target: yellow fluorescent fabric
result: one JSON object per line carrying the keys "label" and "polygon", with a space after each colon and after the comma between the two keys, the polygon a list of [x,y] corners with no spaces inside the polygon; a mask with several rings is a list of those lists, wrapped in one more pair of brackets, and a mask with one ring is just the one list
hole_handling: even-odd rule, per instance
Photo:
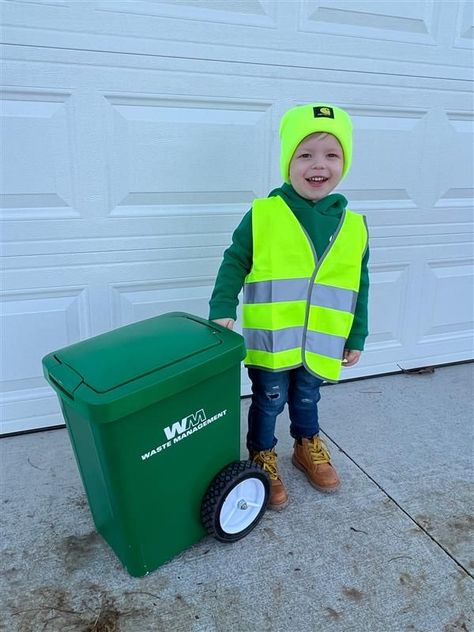
{"label": "yellow fluorescent fabric", "polygon": [[301,326],[304,324],[307,301],[299,301],[295,302],[283,302],[271,304],[266,303],[256,304],[243,304],[243,321],[245,327],[271,330],[282,329],[288,327]]}
{"label": "yellow fluorescent fabric", "polygon": [[306,361],[309,366],[316,366],[321,372],[317,374],[324,378],[331,381],[336,381],[339,379],[341,368],[341,361],[329,358],[307,351],[305,353]]}
{"label": "yellow fluorescent fabric", "polygon": [[[247,283],[272,279],[287,279],[311,276],[315,264],[312,248],[298,221],[290,209],[280,197],[276,196],[272,198],[258,199],[253,202],[252,209],[252,224],[253,244],[258,246],[253,250],[253,267],[246,280]],[[293,247],[288,248],[288,234],[296,241]],[[266,212],[270,199],[272,203],[271,213]]]}
{"label": "yellow fluorescent fabric", "polygon": [[353,314],[350,313],[323,307],[311,306],[308,319],[308,328],[317,331],[328,334],[342,336],[347,338],[350,332],[353,320]]}
{"label": "yellow fluorescent fabric", "polygon": [[266,352],[258,350],[247,350],[247,354],[244,360],[245,365],[261,367],[276,370],[300,366],[302,363],[302,352],[301,348],[297,348],[290,350],[282,351],[270,354]]}
{"label": "yellow fluorescent fabric", "polygon": [[[278,370],[304,365],[311,373],[334,382],[339,378],[344,341],[350,333],[360,281],[361,264],[367,241],[367,232],[363,217],[346,209],[326,251],[318,262],[308,237],[291,210],[280,197],[255,200],[252,208],[253,266],[245,281],[243,313],[243,325],[247,348],[246,365]],[[303,348],[279,351],[278,346],[285,338],[285,332],[273,337],[269,332],[299,327],[298,337],[302,340]],[[300,282],[293,300],[280,300],[286,291],[291,293],[294,283],[282,283],[291,279],[308,280],[308,296],[301,301]],[[263,294],[250,284],[260,282],[273,302],[259,303]],[[330,307],[320,306],[338,294],[344,298]],[[252,341],[255,346],[263,343],[268,350],[251,348]],[[332,288],[333,292],[324,292],[321,286]],[[347,301],[343,291],[353,292]],[[341,359],[334,357],[340,350]],[[337,337],[329,340],[326,335]]]}
{"label": "yellow fluorescent fabric", "polygon": [[309,135],[316,132],[327,132],[336,137],[342,146],[344,156],[343,177],[347,174],[351,164],[352,156],[352,122],[347,112],[333,105],[318,103],[313,103],[295,107],[287,111],[281,120],[279,131],[281,143],[280,168],[283,180],[289,183],[289,165],[292,157],[297,147],[302,140]]}
{"label": "yellow fluorescent fabric", "polygon": [[[317,283],[331,285],[358,292],[360,283],[361,260],[355,254],[360,252],[364,253],[367,241],[367,237],[366,230],[361,230],[361,220],[363,223],[363,218],[355,213],[346,212],[341,229],[331,245],[331,256],[324,258],[318,271]],[[351,236],[350,240],[346,239],[340,239],[341,233],[344,234],[343,231]],[[334,275],[337,270],[337,277]]]}

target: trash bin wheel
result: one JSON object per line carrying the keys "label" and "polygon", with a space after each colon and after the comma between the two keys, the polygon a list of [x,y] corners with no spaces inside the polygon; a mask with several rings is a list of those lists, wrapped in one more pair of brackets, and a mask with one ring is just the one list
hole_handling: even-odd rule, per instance
{"label": "trash bin wheel", "polygon": [[248,460],[234,462],[225,467],[212,481],[203,499],[201,509],[201,519],[206,530],[218,540],[222,542],[234,542],[246,536],[257,524],[265,511],[269,496],[270,488],[270,482],[267,474],[257,465]]}

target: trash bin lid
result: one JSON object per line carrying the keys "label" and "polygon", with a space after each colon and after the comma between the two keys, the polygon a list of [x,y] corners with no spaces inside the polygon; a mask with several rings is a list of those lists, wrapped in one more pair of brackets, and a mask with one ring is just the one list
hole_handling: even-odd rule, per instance
{"label": "trash bin lid", "polygon": [[217,331],[201,319],[195,319],[184,313],[170,313],[126,326],[81,342],[61,350],[54,354],[57,361],[73,370],[79,379],[92,390],[98,393],[104,393],[158,371],[209,350],[222,344],[222,340]]}

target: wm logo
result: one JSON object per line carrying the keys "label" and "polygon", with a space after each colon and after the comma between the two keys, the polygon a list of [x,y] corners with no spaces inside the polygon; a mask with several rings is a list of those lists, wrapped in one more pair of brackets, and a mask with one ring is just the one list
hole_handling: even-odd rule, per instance
{"label": "wm logo", "polygon": [[180,435],[202,422],[206,421],[206,416],[204,411],[205,410],[201,409],[193,414],[187,416],[180,421],[174,423],[170,426],[164,428],[164,432],[168,441],[174,439],[176,435]]}

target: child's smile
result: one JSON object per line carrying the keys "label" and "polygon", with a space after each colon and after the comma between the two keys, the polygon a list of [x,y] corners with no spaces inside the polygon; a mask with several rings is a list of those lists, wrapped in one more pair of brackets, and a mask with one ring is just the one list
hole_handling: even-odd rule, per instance
{"label": "child's smile", "polygon": [[298,194],[305,198],[313,200],[319,200],[328,195],[337,185],[341,179],[343,167],[343,151],[337,139],[333,135],[322,133],[324,134],[313,134],[305,138],[297,148],[290,163],[289,173],[291,183]]}

